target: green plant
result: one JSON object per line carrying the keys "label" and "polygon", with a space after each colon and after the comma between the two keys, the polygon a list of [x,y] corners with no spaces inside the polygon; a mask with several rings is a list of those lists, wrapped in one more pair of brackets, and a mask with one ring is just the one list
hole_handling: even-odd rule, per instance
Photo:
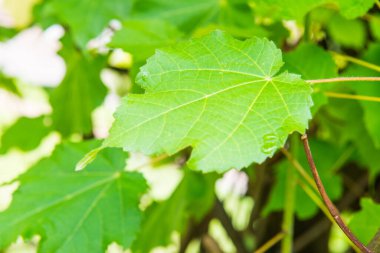
{"label": "green plant", "polygon": [[[57,88],[34,88],[45,95],[52,110],[37,117],[21,117],[2,131],[0,152],[6,157],[16,148],[30,153],[51,133],[58,133],[58,143],[53,152],[33,165],[24,173],[3,183],[3,187],[19,183],[10,206],[0,213],[0,249],[6,250],[20,235],[27,241],[39,235],[38,252],[105,252],[112,242],[134,252],[149,252],[155,248],[171,245],[179,252],[191,251],[191,242],[198,242],[195,251],[206,252],[310,252],[343,251],[379,252],[379,209],[380,135],[378,114],[380,107],[380,73],[379,2],[375,0],[291,0],[287,1],[241,0],[152,0],[136,1],[120,0],[72,1],[47,0],[34,5],[32,21],[22,27],[2,28],[0,38],[6,43],[28,26],[37,25],[46,28],[54,24],[61,24],[65,31],[59,55],[66,61],[66,74]],[[92,113],[104,102],[107,92],[122,98],[107,137],[98,140]],[[214,189],[224,174],[235,169],[243,171],[248,178],[248,190],[242,196],[224,195]],[[178,181],[164,199],[154,197],[155,186],[149,189],[152,173],[158,173],[173,165],[180,178],[167,181]],[[7,96],[28,97],[29,85],[3,67],[0,84]],[[334,234],[324,233],[332,227],[326,218],[336,222],[346,235],[340,242],[352,247],[341,249],[333,243]],[[101,74],[105,69],[119,78],[111,88],[103,86]],[[136,151],[150,156],[146,163],[131,167]],[[93,39],[102,33],[107,45],[96,46]],[[232,247],[217,236],[225,230]],[[345,212],[343,219],[331,199]],[[343,221],[350,214],[352,218],[348,226]]]}

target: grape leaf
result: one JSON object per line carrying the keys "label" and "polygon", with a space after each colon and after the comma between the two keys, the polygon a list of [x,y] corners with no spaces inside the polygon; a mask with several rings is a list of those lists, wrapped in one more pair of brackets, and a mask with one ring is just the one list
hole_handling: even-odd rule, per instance
{"label": "grape leaf", "polygon": [[49,1],[44,1],[41,7],[39,5],[39,19],[43,22],[47,19],[52,18],[59,19],[62,24],[69,26],[76,44],[83,48],[85,48],[89,40],[94,38],[99,35],[112,19],[124,20],[125,18],[129,17],[133,2],[132,0],[116,0],[112,1],[104,0],[83,0],[85,1],[67,0],[63,1],[59,0],[51,0]]}
{"label": "grape leaf", "polygon": [[256,0],[255,3],[257,12],[266,17],[270,16],[279,19],[295,19],[301,21],[306,14],[310,11],[317,7],[326,5],[331,4],[335,5],[339,8],[340,12],[345,18],[352,19],[362,16],[375,4],[375,0],[301,0],[303,1],[295,0]]}
{"label": "grape leaf", "polygon": [[75,49],[73,43],[69,37],[65,37],[63,41],[65,46],[61,53],[65,60],[67,67],[66,74],[63,81],[57,88],[53,90],[50,99],[51,104],[53,108],[53,122],[54,128],[58,130],[64,137],[74,133],[87,134],[92,134],[92,127],[91,112],[102,103],[107,91],[100,78],[100,72],[105,64],[105,57],[86,55],[82,52]]}
{"label": "grape leaf", "polygon": [[288,53],[284,54],[284,63],[285,61],[284,69],[300,75],[304,79],[332,78],[338,76],[338,68],[335,63],[331,55],[318,46],[311,44],[307,43],[303,43],[298,45],[296,49]]}
{"label": "grape leaf", "polygon": [[120,48],[132,54],[138,62],[145,59],[154,54],[155,49],[173,44],[183,35],[170,23],[160,20],[148,20],[131,20],[123,22],[123,28],[115,33],[109,46],[115,48]]}
{"label": "grape leaf", "polygon": [[170,0],[146,0],[142,1],[136,1],[132,13],[132,18],[143,19],[160,19],[171,23],[181,30],[186,32],[192,30],[196,27],[209,19],[217,13],[220,7],[218,0],[178,0],[174,1]]}
{"label": "grape leaf", "polygon": [[365,45],[367,34],[365,25],[363,21],[358,19],[354,20],[349,20],[344,18],[337,14],[329,20],[327,24],[327,28],[328,32],[335,42],[339,44],[344,47],[359,49],[363,48]]}
{"label": "grape leaf", "polygon": [[[296,74],[300,74],[302,78],[307,79],[311,79],[330,78],[338,76],[338,68],[335,63],[331,55],[323,50],[323,49],[313,44],[303,43],[298,46],[295,50],[288,53],[284,54],[284,59],[285,63],[284,68]],[[313,115],[318,111],[321,106],[327,103],[327,99],[325,95],[320,91],[325,89],[326,85],[314,87],[314,91],[319,91],[313,93],[312,96],[315,105],[311,108]]]}
{"label": "grape leaf", "polygon": [[[380,120],[378,116],[380,108],[380,104],[377,102],[359,101],[363,109],[364,113],[364,119],[365,125],[376,147],[380,149]],[[355,82],[357,83],[352,83],[351,87],[357,94],[367,96],[380,97],[380,88],[377,82],[363,82],[359,83]],[[380,76],[380,72],[366,68],[356,65],[352,65],[345,73],[345,75],[352,76]],[[379,54],[380,56],[380,44],[370,44],[367,51],[364,54],[362,58],[366,61],[375,64],[379,65],[380,63]]]}
{"label": "grape leaf", "polygon": [[263,39],[256,38],[244,41],[239,41],[220,31],[216,31],[205,37],[178,44],[172,48],[158,51],[141,70],[136,81],[146,90],[146,94],[131,94],[124,99],[115,116],[116,120],[103,146],[123,147],[127,150],[141,151],[147,154],[166,152],[172,154],[188,146],[193,146],[193,151],[188,164],[192,168],[204,171],[225,171],[233,167],[241,168],[253,162],[261,162],[274,153],[277,148],[283,145],[289,133],[296,131],[303,132],[307,126],[307,121],[310,117],[311,95],[311,87],[296,75],[285,72],[277,74],[282,65],[281,52],[273,43]]}
{"label": "grape leaf", "polygon": [[349,225],[353,232],[357,235],[359,240],[366,244],[369,242],[380,228],[380,215],[379,217],[380,209],[380,204],[376,203],[372,200],[368,198],[363,198],[360,202],[362,209],[358,212],[354,214],[349,224]]}
{"label": "grape leaf", "polygon": [[374,16],[370,16],[369,22],[371,33],[376,40],[379,41],[380,41],[380,15],[372,15]]}
{"label": "grape leaf", "polygon": [[380,156],[378,156],[380,149],[376,148],[367,130],[363,121],[363,113],[362,109],[357,101],[350,101],[331,99],[328,104],[321,109],[321,113],[316,118],[318,125],[318,135],[320,138],[329,140],[334,143],[337,143],[342,146],[346,145],[349,143],[357,148],[357,155],[353,158],[360,164],[369,168],[370,175],[373,180],[380,171]]}
{"label": "grape leaf", "polygon": [[265,17],[273,17],[276,19],[292,19],[301,20],[308,12],[317,7],[323,4],[327,0],[305,0],[301,1],[297,0],[255,0],[255,9],[257,13]]}
{"label": "grape leaf", "polygon": [[[336,173],[337,168],[334,167],[339,156],[342,152],[342,150],[335,146],[326,142],[314,139],[310,139],[310,143],[313,153],[317,160],[317,164],[319,173],[329,197],[333,200],[337,199],[341,196],[343,188],[342,187],[342,180]],[[293,168],[292,164],[286,160],[280,163],[279,163],[276,169],[276,182],[271,192],[269,201],[263,212],[266,214],[273,211],[282,210],[286,204],[285,200],[286,184],[284,179],[286,178],[286,170],[289,166]],[[305,192],[299,184],[297,184],[296,193],[296,198],[295,211],[299,219],[307,219],[312,217],[318,212],[319,208],[310,198]],[[300,152],[296,158],[311,177],[310,171],[308,168],[308,164],[304,153]]]}
{"label": "grape leaf", "polygon": [[138,236],[132,247],[134,253],[143,252],[148,252],[155,247],[160,246],[165,246],[170,245],[173,231],[184,233],[187,226],[191,219],[197,223],[211,208],[215,198],[214,189],[214,184],[216,178],[214,174],[203,174],[187,170],[186,171],[183,179],[176,189],[168,199],[162,202],[153,203],[144,213],[142,227]]}
{"label": "grape leaf", "polygon": [[[27,151],[35,149],[40,143],[43,138],[47,136],[50,131],[52,130],[51,127],[45,124],[45,116],[39,116],[41,117],[31,118],[23,117],[18,119],[15,123],[5,130],[1,137],[0,154],[4,154],[11,148],[16,147],[23,151]],[[26,128],[29,131],[25,131]]]}
{"label": "grape leaf", "polygon": [[339,4],[341,13],[345,18],[352,19],[362,16],[367,13],[368,10],[375,4],[376,0],[334,0]]}
{"label": "grape leaf", "polygon": [[87,152],[100,144],[96,141],[73,144],[63,144],[57,147],[51,157],[43,159],[18,178],[21,185],[15,193],[10,207],[0,214],[0,249],[3,249],[16,239],[18,235],[29,236],[37,233],[42,237],[38,252],[95,252],[104,252],[108,244],[114,241],[125,247],[130,246],[140,226],[141,214],[138,207],[140,196],[147,190],[147,185],[141,174],[134,172],[124,172],[126,154],[121,149],[109,149],[103,150],[85,171],[74,172],[76,162]]}

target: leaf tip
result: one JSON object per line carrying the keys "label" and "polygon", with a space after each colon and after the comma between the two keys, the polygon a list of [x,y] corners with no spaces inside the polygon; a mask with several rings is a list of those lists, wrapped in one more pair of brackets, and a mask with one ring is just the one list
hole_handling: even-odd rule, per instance
{"label": "leaf tip", "polygon": [[87,153],[80,161],[76,164],[75,171],[80,171],[87,167],[87,165],[91,163],[96,157],[99,152],[105,147],[102,146],[97,148],[96,148]]}

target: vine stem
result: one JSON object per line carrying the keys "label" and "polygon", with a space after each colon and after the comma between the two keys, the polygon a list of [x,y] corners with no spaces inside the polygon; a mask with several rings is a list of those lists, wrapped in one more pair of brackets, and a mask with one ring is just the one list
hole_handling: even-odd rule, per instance
{"label": "vine stem", "polygon": [[380,72],[380,66],[377,65],[360,59],[350,56],[342,54],[332,51],[331,52],[333,56],[339,57],[345,60],[356,64],[366,68],[374,70],[378,72]]}
{"label": "vine stem", "polygon": [[344,99],[358,100],[363,101],[380,102],[380,97],[367,96],[361,95],[356,95],[340,93],[330,92],[324,92],[324,96],[325,95],[328,97]]}
{"label": "vine stem", "polygon": [[283,238],[285,234],[285,232],[281,232],[277,234],[269,240],[258,249],[253,252],[255,253],[265,253],[267,251]]}
{"label": "vine stem", "polygon": [[360,81],[379,81],[380,83],[380,77],[340,77],[336,78],[328,78],[324,79],[306,80],[306,81],[311,84],[327,83],[340,82]]}
{"label": "vine stem", "polygon": [[[297,176],[296,172],[292,166],[287,166],[286,174],[285,199],[284,213],[283,214],[282,229],[285,233],[281,246],[281,252],[285,253],[289,253],[293,252],[294,226],[294,216],[296,196]],[[295,157],[297,154],[298,148],[297,144],[298,140],[297,135],[293,135],[290,140],[291,144],[291,151]]]}
{"label": "vine stem", "polygon": [[307,135],[303,134],[301,138],[310,168],[319,192],[322,198],[330,213],[334,219],[336,223],[346,235],[355,245],[359,249],[364,253],[373,253],[372,251],[362,244],[350,230],[347,226],[342,219],[338,210],[332,202],[328,196],[321,180],[314,161],[310,148]]}

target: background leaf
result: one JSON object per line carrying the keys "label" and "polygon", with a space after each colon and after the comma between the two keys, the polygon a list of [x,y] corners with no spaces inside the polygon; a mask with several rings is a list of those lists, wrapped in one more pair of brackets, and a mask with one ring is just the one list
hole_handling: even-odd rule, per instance
{"label": "background leaf", "polygon": [[[15,123],[5,130],[1,137],[0,154],[4,154],[10,149],[16,147],[24,151],[29,151],[35,149],[40,143],[43,138],[47,136],[52,129],[47,123],[45,122],[49,120],[44,116],[39,116],[41,117],[31,118],[23,117],[18,119],[16,123]],[[28,128],[28,131],[24,130]]]}
{"label": "background leaf", "polygon": [[126,154],[118,149],[108,149],[101,152],[93,163],[88,166],[87,170],[79,172],[73,171],[78,160],[86,153],[100,144],[96,141],[77,144],[63,144],[58,146],[50,158],[43,159],[18,178],[21,186],[15,193],[10,207],[0,214],[0,248],[4,248],[16,239],[19,234],[28,237],[37,233],[42,237],[38,252],[100,252],[104,252],[107,246],[114,241],[125,247],[129,247],[139,229],[141,220],[141,213],[138,207],[140,198],[147,188],[146,183],[141,174],[134,172],[124,172]]}

